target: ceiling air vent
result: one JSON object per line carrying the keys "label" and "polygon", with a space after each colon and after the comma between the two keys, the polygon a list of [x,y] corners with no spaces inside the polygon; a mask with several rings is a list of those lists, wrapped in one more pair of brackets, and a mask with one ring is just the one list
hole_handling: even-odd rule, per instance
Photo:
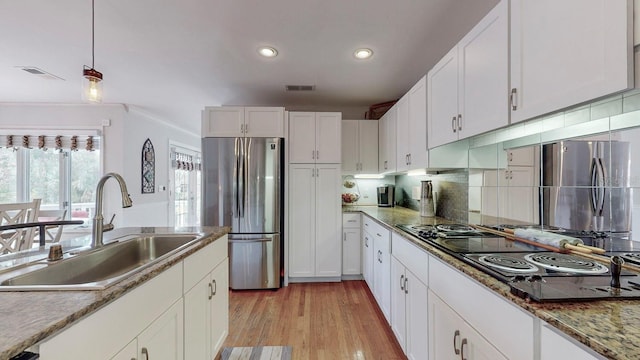
{"label": "ceiling air vent", "polygon": [[59,77],[36,67],[30,66],[16,66],[16,67],[29,73],[35,75],[44,79],[55,80],[64,80],[63,78]]}
{"label": "ceiling air vent", "polygon": [[311,91],[315,90],[315,85],[285,85],[286,91]]}

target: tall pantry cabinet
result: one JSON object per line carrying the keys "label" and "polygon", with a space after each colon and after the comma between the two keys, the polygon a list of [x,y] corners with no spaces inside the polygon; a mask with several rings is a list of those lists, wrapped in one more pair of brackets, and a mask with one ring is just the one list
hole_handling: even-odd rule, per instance
{"label": "tall pantry cabinet", "polygon": [[322,280],[339,281],[342,273],[341,254],[342,242],[341,183],[341,113],[289,112],[289,198],[288,271],[289,281],[296,282]]}

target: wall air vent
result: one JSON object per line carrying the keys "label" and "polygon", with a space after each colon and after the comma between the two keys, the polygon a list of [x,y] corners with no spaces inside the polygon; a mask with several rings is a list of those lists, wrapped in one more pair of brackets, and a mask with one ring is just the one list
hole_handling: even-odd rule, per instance
{"label": "wall air vent", "polygon": [[44,79],[53,80],[63,80],[64,82],[64,79],[58,76],[54,75],[36,67],[32,66],[16,66],[16,68],[18,68],[29,73],[37,76]]}
{"label": "wall air vent", "polygon": [[285,85],[286,91],[311,91],[315,90],[315,85]]}

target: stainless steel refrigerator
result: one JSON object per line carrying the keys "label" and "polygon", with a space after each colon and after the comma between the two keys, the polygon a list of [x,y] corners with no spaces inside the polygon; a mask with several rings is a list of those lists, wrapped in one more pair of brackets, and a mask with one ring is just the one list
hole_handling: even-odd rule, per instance
{"label": "stainless steel refrigerator", "polygon": [[630,232],[631,227],[632,191],[629,178],[630,164],[630,143],[618,141],[584,141],[572,140],[543,145],[543,182],[543,224],[574,230],[613,232]]}
{"label": "stainless steel refrigerator", "polygon": [[284,158],[283,138],[242,138],[203,138],[203,215],[202,224],[206,226],[231,226],[229,237],[230,288],[235,289],[248,289],[279,288],[281,284],[281,274],[283,215],[283,162]]}

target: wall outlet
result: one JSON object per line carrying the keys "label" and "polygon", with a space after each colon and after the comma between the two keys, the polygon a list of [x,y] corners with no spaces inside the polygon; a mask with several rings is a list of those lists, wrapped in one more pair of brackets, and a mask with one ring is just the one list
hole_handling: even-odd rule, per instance
{"label": "wall outlet", "polygon": [[413,188],[412,186],[412,191],[411,198],[415,200],[420,200],[420,186],[414,186]]}
{"label": "wall outlet", "polygon": [[110,119],[103,119],[102,122],[102,126],[103,126],[107,127],[111,125],[111,123]]}

